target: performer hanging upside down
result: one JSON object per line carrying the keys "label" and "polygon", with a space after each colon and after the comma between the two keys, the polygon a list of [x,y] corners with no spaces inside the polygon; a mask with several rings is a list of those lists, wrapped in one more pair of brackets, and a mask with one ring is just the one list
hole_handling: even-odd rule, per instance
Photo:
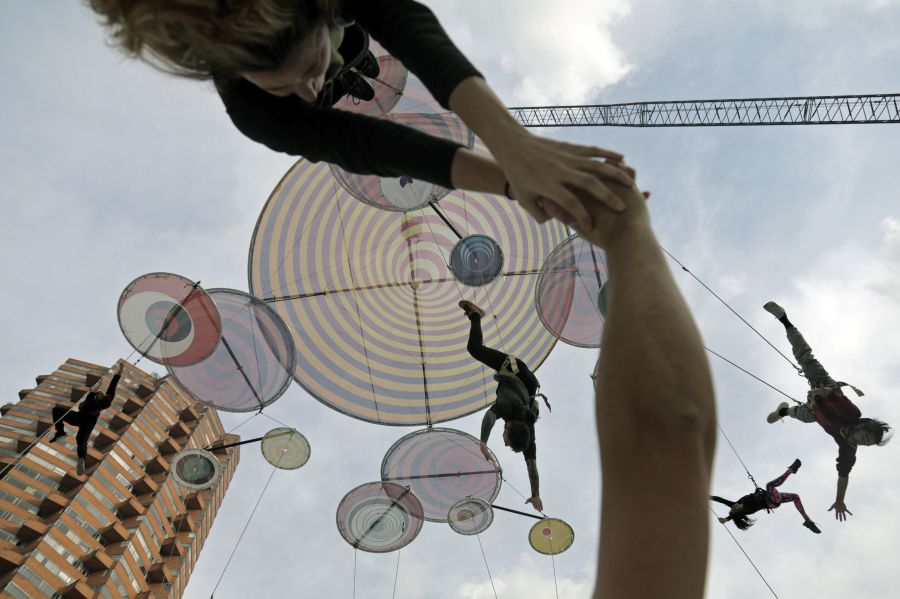
{"label": "performer hanging upside down", "polygon": [[56,433],[50,440],[51,444],[67,436],[63,425],[67,423],[77,427],[76,442],[78,462],[77,467],[78,474],[84,474],[88,440],[102,410],[110,406],[114,398],[117,386],[121,377],[122,363],[120,362],[105,394],[97,391],[89,391],[76,410],[62,406],[55,406],[52,410]]}
{"label": "performer hanging upside down", "polygon": [[763,509],[772,510],[784,503],[793,502],[796,508],[804,518],[803,526],[818,534],[822,532],[806,513],[801,502],[799,495],[785,492],[780,492],[776,489],[793,473],[796,473],[802,463],[799,459],[795,459],[791,466],[778,478],[767,483],[765,490],[759,488],[753,493],[744,496],[734,502],[714,495],[709,498],[730,508],[728,517],[718,517],[719,523],[726,523],[731,519],[740,530],[747,530],[755,521],[748,516]]}
{"label": "performer hanging upside down", "polygon": [[[194,79],[213,80],[232,121],[243,134],[277,151],[339,165],[350,172],[391,177],[411,177],[447,187],[514,196],[540,223],[557,213],[589,230],[593,219],[575,193],[584,190],[589,198],[621,211],[625,205],[598,179],[598,174],[631,186],[634,175],[622,166],[622,155],[596,147],[565,143],[533,135],[512,117],[481,75],[453,43],[429,8],[412,0],[248,0],[237,3],[214,0],[89,0],[94,10],[104,16],[120,49],[169,73]],[[372,77],[380,68],[367,51],[369,34],[419,77],[441,106],[456,113],[485,143],[492,156],[482,156],[454,143],[390,121],[332,108],[344,93],[363,100],[373,92],[359,74]]]}
{"label": "performer hanging upside down", "polygon": [[525,502],[532,504],[536,510],[543,512],[543,505],[539,493],[539,477],[536,462],[536,448],[534,424],[539,414],[537,399],[539,384],[538,380],[525,363],[514,356],[505,354],[495,349],[484,346],[481,321],[485,311],[469,301],[463,300],[458,303],[470,320],[470,331],[467,348],[471,356],[497,372],[493,378],[498,382],[495,403],[486,411],[482,421],[480,440],[482,452],[487,460],[491,458],[486,446],[492,429],[498,417],[504,421],[503,441],[505,445],[517,453],[523,452],[531,488],[531,497]]}
{"label": "performer hanging upside down", "polygon": [[[845,505],[844,499],[849,480],[849,474],[855,463],[858,445],[884,445],[891,437],[885,435],[891,430],[887,424],[879,420],[861,417],[861,411],[841,392],[841,387],[850,385],[834,380],[815,357],[811,349],[797,328],[789,321],[783,308],[773,301],[765,304],[764,309],[774,315],[785,327],[794,355],[811,387],[805,404],[792,406],[783,401],[767,418],[768,423],[774,423],[786,416],[808,423],[817,422],[837,443],[839,450],[836,465],[838,476],[836,498],[829,511],[834,510],[836,519],[844,522],[847,514],[852,515]],[[863,393],[852,386],[858,396]]]}

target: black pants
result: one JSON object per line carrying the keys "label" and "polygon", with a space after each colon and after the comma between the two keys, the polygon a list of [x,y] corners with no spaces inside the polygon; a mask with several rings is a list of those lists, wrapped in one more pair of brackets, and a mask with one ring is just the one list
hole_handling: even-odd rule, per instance
{"label": "black pants", "polygon": [[[480,324],[480,317],[473,315],[470,319],[470,332],[467,344],[467,350],[471,356],[495,371],[499,371],[507,357],[507,354],[486,346],[483,343],[483,335]],[[535,378],[528,367],[523,361],[516,358],[519,374],[518,376],[524,383],[526,378]]]}
{"label": "black pants", "polygon": [[55,423],[56,434],[65,435],[64,422],[79,428],[76,436],[77,456],[81,459],[86,458],[87,448],[87,444],[91,433],[97,421],[98,416],[84,413],[73,410],[67,412],[67,408],[60,406],[55,406],[52,410],[52,417]]}

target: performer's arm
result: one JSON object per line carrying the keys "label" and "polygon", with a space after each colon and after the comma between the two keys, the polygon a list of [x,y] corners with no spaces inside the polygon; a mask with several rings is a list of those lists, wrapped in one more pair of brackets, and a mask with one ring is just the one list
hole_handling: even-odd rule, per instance
{"label": "performer's arm", "polygon": [[726,499],[722,498],[718,496],[710,496],[711,500],[727,506],[729,509],[737,502],[730,501]]}
{"label": "performer's arm", "polygon": [[539,476],[537,466],[536,459],[526,459],[526,464],[531,490],[531,497],[525,503],[531,503],[538,512],[543,512],[543,505],[540,497],[539,482]]}
{"label": "performer's arm", "polygon": [[839,476],[837,480],[837,489],[835,502],[831,506],[828,511],[835,510],[835,518],[840,521],[845,521],[848,514],[853,515],[847,508],[844,502],[844,499],[849,481],[848,476]]}
{"label": "performer's arm", "polygon": [[487,447],[487,443],[492,429],[496,421],[497,416],[492,408],[487,410],[486,411],[482,421],[480,439],[480,448],[486,460],[491,460],[490,453]]}

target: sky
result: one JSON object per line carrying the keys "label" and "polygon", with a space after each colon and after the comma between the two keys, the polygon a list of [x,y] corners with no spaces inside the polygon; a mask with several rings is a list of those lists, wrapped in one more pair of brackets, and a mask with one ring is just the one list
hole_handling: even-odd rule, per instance
{"label": "sky", "polygon": [[[91,11],[78,2],[11,0],[0,6],[0,68],[5,75],[0,102],[0,272],[6,292],[0,295],[0,392],[8,401],[70,356],[105,365],[132,353],[115,320],[118,295],[135,276],[156,271],[176,272],[205,285],[247,290],[247,254],[254,224],[269,194],[294,160],[245,139],[232,127],[211,85],[168,77],[114,52]],[[864,415],[900,424],[896,374],[900,369],[900,174],[898,125],[851,126],[618,130],[609,128],[545,130],[539,134],[620,150],[638,170],[639,186],[652,191],[651,212],[660,243],[783,352],[789,351],[781,326],[760,308],[769,299],[782,303],[831,374],[866,391],[857,402]],[[600,473],[589,376],[598,351],[558,345],[537,373],[555,409],[537,424],[541,493],[547,513],[566,520],[576,532],[573,547],[553,560],[533,551],[526,540],[532,519],[498,512],[491,528],[477,538],[459,536],[443,525],[426,522],[418,539],[397,554],[356,553],[337,533],[334,510],[346,491],[378,478],[382,454],[408,429],[372,425],[338,414],[294,386],[261,416],[221,414],[225,427],[247,438],[260,436],[279,421],[295,427],[309,439],[313,456],[303,469],[275,473],[227,569],[226,564],[272,470],[255,446],[248,446],[184,596],[193,599],[262,596],[481,599],[496,596],[587,598],[593,588],[599,521]],[[564,0],[552,4],[533,0],[428,2],[457,42],[508,105],[516,105],[897,92],[894,75],[900,71],[900,2],[893,0],[755,0]],[[893,597],[899,584],[896,541],[900,535],[900,441],[860,449],[845,501],[853,516],[839,524],[827,510],[834,499],[836,445],[819,427],[794,421],[768,425],[764,418],[784,397],[711,355],[720,427],[760,485],[779,475],[798,456],[804,465],[782,488],[799,494],[823,534],[811,535],[791,505],[763,515],[749,532],[730,529],[778,597]],[[673,268],[708,346],[798,399],[807,385],[778,354],[686,273]],[[712,520],[707,596],[747,599],[772,595],[726,530]],[[718,496],[737,497],[753,490],[739,459],[720,435],[712,489]],[[528,480],[520,457],[496,446],[507,479],[496,504],[523,509]],[[452,422],[454,427],[477,436],[480,413]]]}

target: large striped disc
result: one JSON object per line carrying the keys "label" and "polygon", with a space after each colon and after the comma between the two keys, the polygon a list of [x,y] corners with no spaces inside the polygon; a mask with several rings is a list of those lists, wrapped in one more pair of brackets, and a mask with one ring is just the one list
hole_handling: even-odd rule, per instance
{"label": "large striped disc", "polygon": [[409,488],[394,483],[384,482],[371,482],[357,487],[346,494],[338,506],[336,517],[338,529],[343,538],[355,548],[370,552],[383,553],[397,550],[411,543],[421,530],[423,521],[421,504]]}
{"label": "large striped disc", "polygon": [[282,318],[260,300],[244,292],[231,289],[213,289],[208,292],[214,300],[222,319],[221,341],[211,356],[198,364],[186,367],[168,367],[169,372],[181,387],[198,400],[221,410],[232,412],[244,412],[258,410],[276,401],[288,388],[295,365],[296,354],[293,339]]}
{"label": "large striped disc", "polygon": [[[539,225],[513,201],[490,195],[452,193],[440,201],[439,209],[456,233],[430,208],[404,213],[381,210],[358,202],[339,186],[326,165],[299,160],[274,190],[259,219],[251,245],[249,260],[249,288],[285,319],[295,338],[299,355],[293,377],[316,398],[340,412],[371,422],[402,425],[426,424],[454,419],[486,407],[494,401],[493,373],[466,352],[469,323],[458,306],[459,299],[471,299],[489,312],[482,322],[485,344],[516,355],[536,371],[553,347],[556,339],[541,324],[532,302],[540,267],[552,250],[567,237],[565,227],[556,220]],[[479,288],[467,288],[456,280],[448,268],[450,252],[460,237],[480,232],[497,241],[504,254],[503,272],[494,282]]]}
{"label": "large striped disc", "polygon": [[578,236],[572,236],[555,249],[545,262],[538,282],[535,300],[537,311],[546,329],[564,342],[577,346],[595,348],[600,346],[607,307],[608,276],[605,252]]}
{"label": "large striped disc", "polygon": [[394,482],[410,487],[422,503],[425,520],[437,522],[447,522],[450,508],[463,498],[481,499],[489,503],[493,501],[499,492],[501,484],[500,466],[492,452],[488,451],[491,458],[486,460],[480,449],[479,440],[461,431],[444,428],[433,428],[419,431],[406,435],[397,441],[386,453],[382,463],[381,474],[382,480]]}

